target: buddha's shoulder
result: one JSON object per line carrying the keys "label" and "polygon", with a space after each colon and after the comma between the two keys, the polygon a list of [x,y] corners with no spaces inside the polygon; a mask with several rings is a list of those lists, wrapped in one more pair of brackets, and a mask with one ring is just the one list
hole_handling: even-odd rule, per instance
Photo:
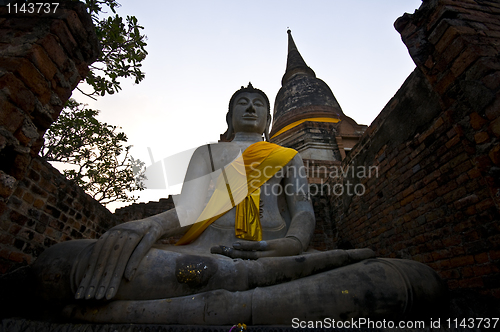
{"label": "buddha's shoulder", "polygon": [[219,168],[224,166],[228,164],[238,157],[242,153],[242,149],[236,144],[229,142],[220,142],[218,143],[212,143],[203,145],[198,147],[194,152],[191,159],[191,163],[198,163],[203,161],[209,165],[213,168]]}
{"label": "buddha's shoulder", "polygon": [[215,155],[219,155],[227,153],[243,152],[247,146],[236,143],[230,142],[218,142],[216,143],[208,143],[200,146],[195,150],[193,155],[205,156],[209,157],[210,154]]}

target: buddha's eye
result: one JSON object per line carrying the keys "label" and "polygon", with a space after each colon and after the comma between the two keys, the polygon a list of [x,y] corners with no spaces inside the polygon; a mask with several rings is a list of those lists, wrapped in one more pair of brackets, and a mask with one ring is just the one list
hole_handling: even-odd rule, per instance
{"label": "buddha's eye", "polygon": [[263,104],[262,100],[258,99],[255,99],[253,102],[254,106],[260,107],[264,106],[264,102]]}
{"label": "buddha's eye", "polygon": [[246,105],[248,104],[248,100],[247,100],[243,98],[241,99],[239,99],[237,103],[239,105]]}

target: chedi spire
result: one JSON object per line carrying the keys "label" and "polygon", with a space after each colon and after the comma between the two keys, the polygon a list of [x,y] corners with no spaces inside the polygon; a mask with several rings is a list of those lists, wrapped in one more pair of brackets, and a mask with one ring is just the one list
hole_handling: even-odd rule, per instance
{"label": "chedi spire", "polygon": [[309,67],[307,65],[298,50],[293,39],[290,28],[287,30],[288,36],[288,47],[287,64],[285,73],[282,79],[282,86],[292,77],[297,74],[305,74],[309,76],[316,77],[314,71]]}

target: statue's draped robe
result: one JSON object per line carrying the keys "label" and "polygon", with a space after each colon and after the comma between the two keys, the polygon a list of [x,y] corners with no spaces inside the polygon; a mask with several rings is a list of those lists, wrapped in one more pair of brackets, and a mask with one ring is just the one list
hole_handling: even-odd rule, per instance
{"label": "statue's draped robe", "polygon": [[259,218],[260,187],[280,170],[296,155],[297,151],[271,143],[262,141],[253,144],[246,149],[243,154],[223,169],[217,180],[216,188],[208,203],[194,224],[188,231],[175,245],[187,244],[193,241],[211,224],[220,217],[236,206],[235,233],[236,237],[247,240],[253,240],[258,241],[262,240],[262,231]]}

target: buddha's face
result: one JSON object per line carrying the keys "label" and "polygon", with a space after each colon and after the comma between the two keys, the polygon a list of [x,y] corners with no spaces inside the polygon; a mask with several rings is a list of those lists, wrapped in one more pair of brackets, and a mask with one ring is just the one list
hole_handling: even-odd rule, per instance
{"label": "buddha's face", "polygon": [[266,128],[267,118],[267,113],[268,105],[262,96],[258,93],[242,92],[236,96],[233,107],[232,121],[234,132],[249,132],[262,134]]}

